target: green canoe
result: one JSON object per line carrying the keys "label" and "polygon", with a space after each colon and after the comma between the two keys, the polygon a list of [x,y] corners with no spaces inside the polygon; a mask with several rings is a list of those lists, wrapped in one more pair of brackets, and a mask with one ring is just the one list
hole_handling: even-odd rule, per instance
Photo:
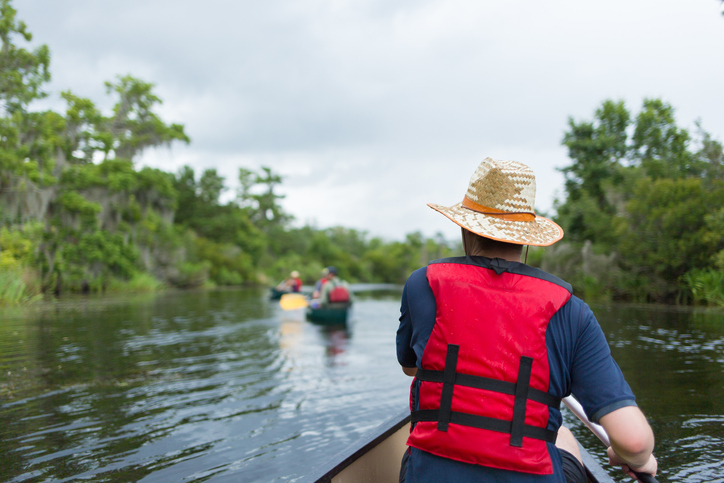
{"label": "green canoe", "polygon": [[306,318],[311,322],[327,325],[343,324],[347,322],[352,304],[329,304],[331,305],[316,308],[310,307],[312,306],[307,307]]}

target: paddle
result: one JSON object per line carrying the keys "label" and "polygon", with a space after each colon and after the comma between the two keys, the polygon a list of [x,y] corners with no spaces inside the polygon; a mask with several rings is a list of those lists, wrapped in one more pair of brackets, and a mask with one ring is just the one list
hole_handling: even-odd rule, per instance
{"label": "paddle", "polygon": [[281,295],[280,303],[280,307],[284,310],[294,310],[298,309],[305,308],[309,305],[309,301],[305,295],[300,293],[289,293]]}
{"label": "paddle", "polygon": [[[563,399],[563,402],[568,408],[572,412],[605,444],[607,448],[610,446],[610,440],[604,428],[597,424],[590,421],[586,415],[584,410],[580,403],[571,395]],[[646,483],[659,483],[652,474],[634,472],[641,482]]]}

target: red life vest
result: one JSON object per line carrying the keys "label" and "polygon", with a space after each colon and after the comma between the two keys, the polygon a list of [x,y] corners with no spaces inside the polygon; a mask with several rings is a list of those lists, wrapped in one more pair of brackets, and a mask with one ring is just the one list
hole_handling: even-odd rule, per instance
{"label": "red life vest", "polygon": [[408,440],[408,445],[436,455],[472,464],[534,474],[553,474],[553,468],[546,442],[555,442],[556,432],[547,429],[550,406],[558,408],[561,400],[549,394],[549,368],[545,335],[550,318],[570,299],[570,285],[539,270],[497,259],[475,257],[440,260],[428,265],[427,277],[436,301],[436,322],[426,346],[416,378],[420,381],[418,412],[411,408],[414,427]]}
{"label": "red life vest", "polygon": [[342,285],[337,285],[338,282],[333,279],[332,282],[335,286],[329,291],[328,297],[329,303],[347,303],[350,301],[350,297],[348,289]]}

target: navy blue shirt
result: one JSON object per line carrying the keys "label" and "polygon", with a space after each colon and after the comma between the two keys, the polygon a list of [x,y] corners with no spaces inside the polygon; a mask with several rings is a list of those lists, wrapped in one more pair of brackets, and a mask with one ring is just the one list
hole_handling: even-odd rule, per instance
{"label": "navy blue shirt", "polygon": [[[634,395],[613,358],[603,333],[590,308],[574,295],[552,318],[546,330],[546,342],[550,372],[549,393],[561,398],[573,393],[585,409],[590,420],[597,422],[602,416],[622,407],[636,405]],[[562,474],[560,456],[553,444],[548,443],[554,470],[554,475],[533,475],[502,470],[464,463],[441,457],[413,448],[408,463],[407,482],[433,482],[486,481],[528,483],[548,483],[565,481]],[[423,352],[434,326],[436,317],[436,301],[427,279],[426,266],[415,271],[408,279],[403,290],[400,320],[396,341],[398,362],[404,367],[421,367]],[[550,407],[548,428],[556,432],[562,421],[560,411]],[[517,262],[507,262],[513,266]]]}

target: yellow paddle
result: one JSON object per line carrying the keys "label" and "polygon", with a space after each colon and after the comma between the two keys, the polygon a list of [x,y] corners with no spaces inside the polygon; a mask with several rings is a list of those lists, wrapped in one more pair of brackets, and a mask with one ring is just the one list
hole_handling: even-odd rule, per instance
{"label": "yellow paddle", "polygon": [[290,293],[286,294],[283,294],[280,300],[280,307],[284,310],[294,310],[303,308],[307,307],[309,303],[307,298],[304,294],[298,293]]}

